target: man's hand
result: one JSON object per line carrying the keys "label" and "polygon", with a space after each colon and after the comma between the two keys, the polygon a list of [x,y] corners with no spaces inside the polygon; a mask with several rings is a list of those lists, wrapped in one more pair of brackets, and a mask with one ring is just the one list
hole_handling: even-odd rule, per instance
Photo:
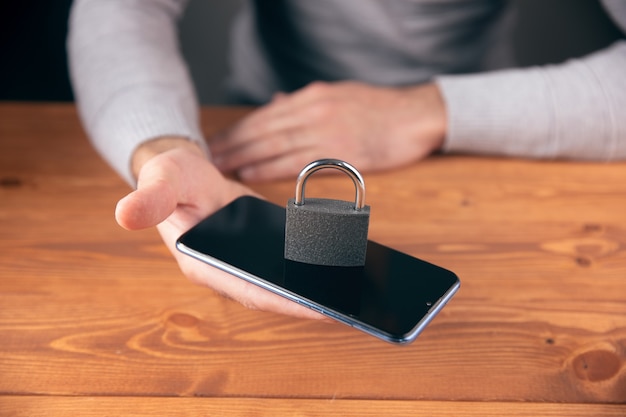
{"label": "man's hand", "polygon": [[126,229],[133,230],[156,226],[166,244],[176,259],[183,273],[193,282],[210,287],[222,294],[237,301],[250,308],[281,313],[306,318],[323,318],[321,315],[226,273],[205,264],[181,253],[175,247],[175,241],[183,233],[207,216],[240,196],[254,193],[239,183],[224,178],[216,168],[208,161],[199,147],[183,138],[163,138],[143,144],[135,153],[133,160],[133,170],[138,173],[138,188],[119,201],[116,210],[116,218],[119,224]]}
{"label": "man's hand", "polygon": [[365,171],[389,169],[414,162],[425,157],[442,146],[446,128],[445,106],[437,86],[432,84],[403,88],[381,88],[353,82],[330,83],[315,83],[290,95],[282,94],[276,95],[272,102],[254,112],[230,129],[213,138],[209,144],[216,166],[225,172],[235,172],[245,181],[260,181],[297,175],[301,168],[311,161],[322,158],[337,158],[345,160]]}

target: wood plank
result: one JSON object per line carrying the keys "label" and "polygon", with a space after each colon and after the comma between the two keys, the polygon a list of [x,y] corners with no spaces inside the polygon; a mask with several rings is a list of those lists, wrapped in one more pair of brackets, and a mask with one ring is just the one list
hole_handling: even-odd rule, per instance
{"label": "wood plank", "polygon": [[[368,204],[372,205],[371,238],[456,271],[463,281],[460,293],[412,346],[394,347],[340,325],[309,322],[249,310],[186,281],[154,230],[130,233],[118,228],[113,219],[114,204],[129,189],[90,149],[71,105],[0,105],[0,393],[27,395],[103,395],[286,397],[329,399],[464,400],[626,403],[626,215],[626,164],[540,162],[454,156],[434,157],[409,168],[381,174],[366,174]],[[352,194],[351,183],[338,176],[320,176],[308,182],[307,193],[346,198]],[[206,131],[213,131],[243,115],[246,110],[204,109]],[[283,204],[293,193],[293,180],[254,186],[276,203]]]}
{"label": "wood plank", "polygon": [[283,415],[312,417],[337,415],[346,417],[355,416],[391,416],[424,415],[435,417],[453,416],[458,417],[499,417],[503,416],[522,417],[540,417],[544,416],[557,417],[624,417],[625,407],[620,405],[587,404],[525,403],[479,402],[400,401],[288,399],[246,398],[157,398],[135,397],[84,397],[10,396],[0,398],[0,414],[7,417],[65,417],[69,415],[78,415],[82,417],[115,416],[121,415],[138,417],[158,415],[194,417],[213,415],[272,417]]}

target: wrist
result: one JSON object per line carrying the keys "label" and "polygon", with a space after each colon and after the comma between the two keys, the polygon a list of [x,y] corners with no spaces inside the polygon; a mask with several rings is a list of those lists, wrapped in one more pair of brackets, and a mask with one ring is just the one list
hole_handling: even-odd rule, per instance
{"label": "wrist", "polygon": [[145,141],[136,148],[131,157],[131,170],[135,180],[137,179],[140,171],[144,164],[153,157],[164,152],[174,149],[185,149],[191,152],[204,157],[206,155],[199,144],[185,137],[179,136],[164,136]]}
{"label": "wrist", "polygon": [[444,143],[447,132],[447,116],[445,104],[442,93],[436,83],[428,83],[411,88],[411,92],[417,100],[418,106],[418,115],[416,129],[420,138],[426,138],[429,153],[437,151],[443,148]]}

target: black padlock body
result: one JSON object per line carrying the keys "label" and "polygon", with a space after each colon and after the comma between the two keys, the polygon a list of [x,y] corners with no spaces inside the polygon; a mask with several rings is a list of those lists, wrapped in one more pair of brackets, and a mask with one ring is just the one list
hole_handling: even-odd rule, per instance
{"label": "black padlock body", "polygon": [[365,264],[370,211],[370,205],[356,211],[354,202],[320,198],[307,198],[303,205],[296,205],[293,198],[287,202],[285,236],[285,258],[289,260],[317,265],[338,266],[361,266]]}

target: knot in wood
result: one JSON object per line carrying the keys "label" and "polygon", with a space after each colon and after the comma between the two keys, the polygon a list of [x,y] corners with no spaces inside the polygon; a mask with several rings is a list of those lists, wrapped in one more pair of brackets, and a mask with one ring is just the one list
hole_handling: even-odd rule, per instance
{"label": "knot in wood", "polygon": [[597,349],[578,354],[572,361],[573,370],[578,378],[592,382],[597,382],[607,380],[616,375],[621,370],[621,358],[615,353],[607,350]]}
{"label": "knot in wood", "polygon": [[168,318],[168,322],[178,327],[184,327],[186,328],[195,327],[198,325],[199,319],[192,315],[184,313],[172,313]]}

